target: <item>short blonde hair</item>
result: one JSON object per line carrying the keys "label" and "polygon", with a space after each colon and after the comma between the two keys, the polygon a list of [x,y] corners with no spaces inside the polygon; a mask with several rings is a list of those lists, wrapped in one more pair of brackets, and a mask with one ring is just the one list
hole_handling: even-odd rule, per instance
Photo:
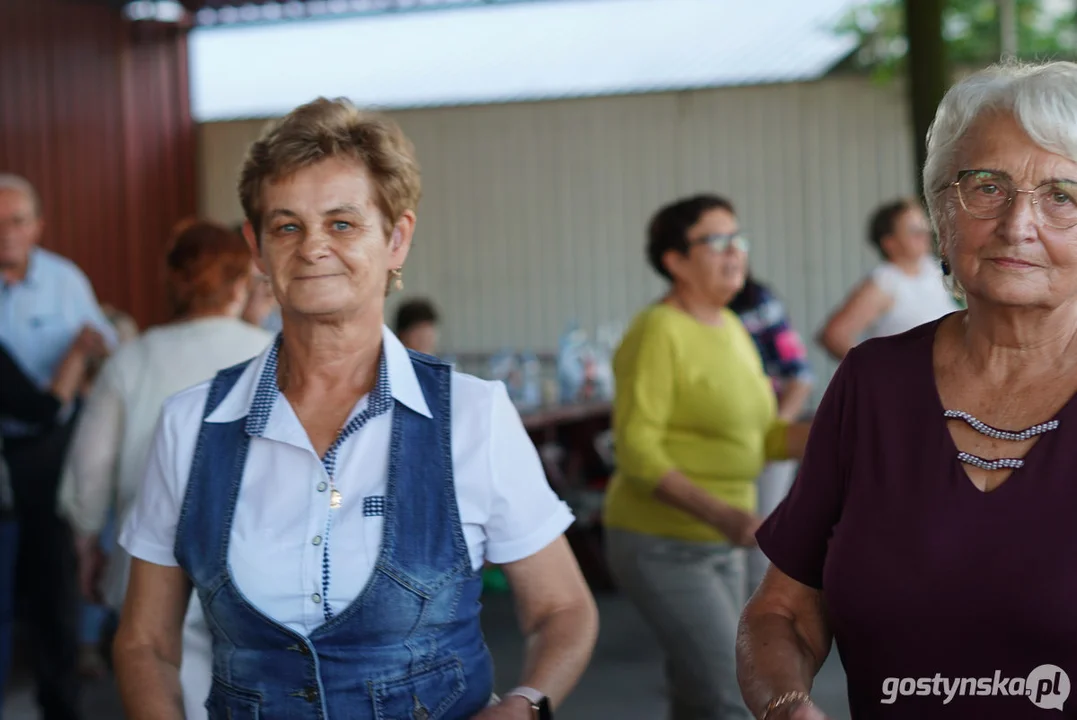
{"label": "short blonde hair", "polygon": [[413,145],[394,121],[383,115],[362,111],[345,99],[319,98],[295,109],[281,119],[270,124],[249,149],[238,182],[239,196],[246,218],[260,236],[262,213],[262,193],[265,183],[276,181],[328,158],[349,158],[364,164],[374,180],[377,194],[376,202],[383,217],[387,236],[404,211],[416,211],[421,195],[421,176]]}

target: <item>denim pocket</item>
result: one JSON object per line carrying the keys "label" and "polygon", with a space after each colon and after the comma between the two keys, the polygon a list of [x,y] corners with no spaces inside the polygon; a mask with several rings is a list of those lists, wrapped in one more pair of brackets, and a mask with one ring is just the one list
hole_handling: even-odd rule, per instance
{"label": "denim pocket", "polygon": [[411,675],[371,684],[376,720],[436,720],[443,719],[465,692],[466,682],[462,663],[457,658],[453,657]]}
{"label": "denim pocket", "polygon": [[209,720],[259,720],[260,714],[261,694],[235,688],[214,678],[212,684],[209,696],[205,704]]}

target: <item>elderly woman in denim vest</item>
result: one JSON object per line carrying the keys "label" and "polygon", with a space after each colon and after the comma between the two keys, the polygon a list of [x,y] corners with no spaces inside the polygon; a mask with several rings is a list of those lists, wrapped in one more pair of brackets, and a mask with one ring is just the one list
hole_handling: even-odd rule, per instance
{"label": "elderly woman in denim vest", "polygon": [[978,72],[957,83],[941,101],[929,140],[923,183],[940,243],[943,267],[967,297],[968,308],[896,336],[868,340],[847,354],[820,405],[801,469],[789,496],[757,533],[759,545],[774,563],[743,615],[738,650],[740,684],[749,707],[765,720],[821,720],[807,693],[835,638],[847,675],[851,713],[854,720],[1011,720],[1017,718],[1076,717],[1070,683],[1077,681],[1077,245],[1077,64],[1060,62],[1043,65],[1007,65]]}
{"label": "elderly woman in denim vest", "polygon": [[[572,515],[550,490],[535,452],[502,385],[458,374],[433,357],[410,353],[383,324],[386,284],[398,285],[415,226],[421,181],[411,145],[391,121],[360,112],[344,101],[322,100],[298,108],[270,129],[250,149],[239,183],[247,239],[282,308],[283,332],[265,354],[171,398],[164,407],[140,500],[127,523],[120,542],[135,557],[116,646],[118,676],[126,710],[131,719],[183,718],[179,679],[180,631],[191,586],[196,590],[213,636],[212,684],[206,707],[212,720],[431,719],[525,720],[548,716],[580,677],[594,644],[597,623],[593,602],[563,535]],[[527,651],[521,683],[496,702],[491,661],[479,624],[483,561],[502,564],[515,592]]]}

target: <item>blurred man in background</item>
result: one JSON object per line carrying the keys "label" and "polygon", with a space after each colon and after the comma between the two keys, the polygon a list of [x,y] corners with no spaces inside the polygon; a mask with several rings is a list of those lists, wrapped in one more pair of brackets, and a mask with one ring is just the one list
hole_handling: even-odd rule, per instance
{"label": "blurred man in background", "polygon": [[[16,585],[19,607],[25,612],[42,720],[67,720],[78,717],[78,632],[79,608],[74,547],[70,527],[57,513],[57,495],[62,465],[74,418],[74,402],[65,402],[52,422],[34,423],[0,414],[0,431],[10,475],[19,534],[19,553]],[[37,246],[45,226],[37,193],[28,181],[16,175],[0,174],[0,340],[22,371],[39,387],[47,388],[76,340],[86,363],[98,363],[116,343],[115,331],[99,307],[88,278],[71,261]]]}

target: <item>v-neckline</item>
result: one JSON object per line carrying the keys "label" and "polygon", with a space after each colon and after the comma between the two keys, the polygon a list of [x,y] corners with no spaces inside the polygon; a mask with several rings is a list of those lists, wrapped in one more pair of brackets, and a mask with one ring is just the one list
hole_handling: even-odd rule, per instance
{"label": "v-neckline", "polygon": [[[356,612],[370,594],[379,573],[387,564],[396,529],[395,494],[397,472],[393,460],[400,461],[393,449],[400,446],[398,434],[403,433],[403,422],[400,408],[394,400],[392,427],[389,453],[390,457],[386,494],[386,508],[380,535],[380,546],[370,574],[360,591],[342,610],[307,632],[298,631],[273,617],[250,599],[239,585],[231,566],[230,551],[233,540],[231,530],[237,507],[235,494],[228,514],[227,529],[224,534],[224,545],[223,554],[226,559],[225,567],[228,584],[252,612],[276,627],[312,646],[314,641],[330,632]],[[242,484],[242,468],[238,484]],[[323,597],[323,602],[328,602],[328,597]],[[248,444],[252,438],[246,437]]]}
{"label": "v-neckline", "polygon": [[935,371],[934,355],[940,329],[946,320],[957,313],[955,311],[935,321],[933,326],[925,333],[926,359],[933,409],[932,427],[939,427],[944,437],[944,446],[950,454],[950,462],[962,484],[977,495],[983,497],[991,497],[1001,494],[1014,480],[1024,476],[1035,461],[1041,447],[1046,443],[1051,443],[1059,432],[1065,432],[1066,424],[1063,420],[1077,405],[1077,391],[1059,408],[1052,418],[1043,421],[1059,420],[1059,427],[1040,436],[1021,458],[1023,465],[1019,468],[1012,469],[1008,477],[992,490],[981,490],[973,480],[959,456],[962,451],[958,448],[945,416],[946,410],[963,410],[963,408],[947,408],[942,400]]}

